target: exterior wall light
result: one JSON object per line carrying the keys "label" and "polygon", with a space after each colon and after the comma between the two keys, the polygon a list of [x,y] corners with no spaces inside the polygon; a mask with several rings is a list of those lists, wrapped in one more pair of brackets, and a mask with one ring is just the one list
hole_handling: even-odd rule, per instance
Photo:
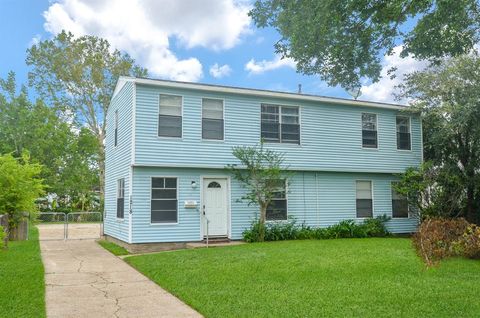
{"label": "exterior wall light", "polygon": [[191,181],[191,185],[192,189],[196,189],[197,185],[196,181]]}

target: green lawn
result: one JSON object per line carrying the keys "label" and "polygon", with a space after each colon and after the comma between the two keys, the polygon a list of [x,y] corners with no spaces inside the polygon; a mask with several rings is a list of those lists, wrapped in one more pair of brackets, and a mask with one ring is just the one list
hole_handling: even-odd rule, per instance
{"label": "green lawn", "polygon": [[261,243],[219,248],[185,250],[138,256],[128,257],[126,261],[207,317],[478,317],[480,312],[480,261],[461,259],[452,259],[442,262],[438,268],[426,270],[413,250],[409,239],[396,238],[349,239]]}
{"label": "green lawn", "polygon": [[113,254],[117,256],[126,255],[130,254],[129,253],[125,248],[118,245],[112,242],[111,242],[104,240],[99,240],[98,243],[100,245],[107,250]]}
{"label": "green lawn", "polygon": [[44,269],[41,259],[38,238],[38,229],[31,225],[29,235],[29,241],[9,242],[9,250],[0,250],[0,317],[33,317],[37,318],[45,317],[45,299]]}

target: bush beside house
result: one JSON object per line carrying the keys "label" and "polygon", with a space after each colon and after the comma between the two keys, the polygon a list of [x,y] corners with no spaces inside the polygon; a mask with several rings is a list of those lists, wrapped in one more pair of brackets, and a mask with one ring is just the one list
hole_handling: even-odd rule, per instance
{"label": "bush beside house", "polygon": [[287,222],[276,222],[263,224],[258,221],[254,221],[249,229],[243,231],[243,239],[247,242],[258,242],[262,241],[261,234],[263,232],[265,241],[295,240],[310,239],[325,239],[348,238],[383,237],[389,234],[384,224],[390,219],[384,215],[376,218],[366,219],[361,223],[357,223],[353,220],[345,220],[331,226],[324,228],[314,228],[303,224],[298,225],[294,219]]}

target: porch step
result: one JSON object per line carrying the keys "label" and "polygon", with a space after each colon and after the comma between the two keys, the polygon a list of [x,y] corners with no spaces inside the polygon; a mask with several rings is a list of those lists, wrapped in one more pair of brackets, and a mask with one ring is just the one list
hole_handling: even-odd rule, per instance
{"label": "porch step", "polygon": [[[220,236],[222,237],[215,236],[215,237],[210,236],[208,239],[209,244],[222,243],[229,243],[230,241],[231,240],[227,237]],[[202,242],[206,244],[207,240],[205,236]]]}

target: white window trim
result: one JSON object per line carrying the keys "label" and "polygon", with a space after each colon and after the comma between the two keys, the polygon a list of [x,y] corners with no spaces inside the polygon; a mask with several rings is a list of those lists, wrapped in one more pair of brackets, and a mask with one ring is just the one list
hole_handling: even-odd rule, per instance
{"label": "white window trim", "polygon": [[286,209],[286,219],[282,220],[267,220],[267,218],[265,219],[266,223],[277,223],[288,222],[289,218],[289,214],[288,207],[289,203],[288,202],[288,194],[289,190],[288,181],[287,179],[284,179],[285,183],[285,191]]}
{"label": "white window trim", "polygon": [[[115,216],[116,214],[116,220],[119,221],[123,222],[125,218],[125,178],[123,177],[117,179],[116,196],[116,200],[115,204],[116,210]],[[123,198],[124,202],[123,213],[123,217],[118,217],[118,199],[121,199],[119,198]],[[123,180],[123,192],[122,197],[119,197],[119,189],[120,191],[119,185],[121,180]]]}
{"label": "white window trim", "polygon": [[[375,209],[374,190],[374,181],[370,179],[356,179],[354,184],[355,190],[355,219],[362,220],[375,218]],[[358,217],[357,214],[357,183],[358,181],[363,182],[370,182],[371,184],[371,188],[372,206],[372,216],[370,217]]]}
{"label": "white window trim", "polygon": [[[179,177],[177,176],[150,176],[149,191],[149,202],[150,226],[161,226],[178,225],[180,222],[180,215],[179,204],[180,200],[179,199]],[[177,205],[177,222],[152,222],[152,214],[151,216],[152,208],[152,179],[155,178],[175,178],[177,187],[176,191]]]}
{"label": "white window trim", "polygon": [[[395,134],[396,146],[396,150],[400,152],[412,152],[413,147],[412,140],[412,118],[411,116],[403,115],[396,115],[395,118]],[[408,118],[409,120],[409,129],[410,145],[410,149],[400,149],[398,148],[397,129],[397,117],[401,117]]]}
{"label": "white window trim", "polygon": [[[158,93],[157,96],[157,114],[156,123],[157,121],[156,128],[156,135],[158,139],[167,140],[172,140],[176,141],[183,140],[184,122],[184,95],[175,94],[167,93]],[[159,126],[160,106],[160,96],[162,95],[167,95],[172,96],[181,97],[181,115],[182,119],[181,136],[179,137],[159,136]]]}
{"label": "white window trim", "polygon": [[[391,213],[391,218],[395,220],[406,220],[411,218],[410,215],[411,211],[410,210],[410,206],[411,205],[407,204],[407,217],[394,217],[393,212],[393,198],[392,193],[394,190],[393,185],[394,183],[398,183],[400,181],[391,181],[390,184],[391,189],[390,194]],[[408,198],[407,201],[408,203]]]}
{"label": "white window trim", "polygon": [[[201,96],[201,112],[200,117],[201,115],[201,138],[202,142],[213,142],[220,143],[225,142],[226,137],[225,124],[225,108],[226,110],[225,103],[225,98],[215,98],[207,97],[203,96],[202,98]],[[220,100],[222,101],[223,111],[222,113],[223,117],[223,139],[207,139],[203,138],[203,100],[205,99]],[[182,126],[183,124],[183,119],[182,121]]]}
{"label": "white window trim", "polygon": [[[281,110],[282,107],[294,107],[298,108],[299,126],[299,143],[285,143],[280,141],[278,142],[272,142],[266,141],[265,144],[272,145],[276,145],[290,147],[301,147],[302,145],[302,106],[295,104],[296,105],[290,104],[278,104],[270,102],[262,102],[264,101],[260,102],[260,121],[259,126],[260,136],[260,140],[262,139],[261,134],[261,125],[262,123],[261,118],[262,110],[262,105],[273,106],[278,106],[279,108],[279,124],[281,125],[281,119],[282,115]],[[281,126],[280,127],[280,140],[281,138]]]}
{"label": "white window trim", "polygon": [[[360,130],[361,134],[360,135],[361,149],[366,150],[373,151],[377,151],[380,149],[379,126],[379,115],[378,113],[370,112],[361,112],[360,117]],[[364,147],[363,144],[363,114],[371,114],[375,115],[376,121],[377,142],[377,147],[373,148],[374,147]]]}

